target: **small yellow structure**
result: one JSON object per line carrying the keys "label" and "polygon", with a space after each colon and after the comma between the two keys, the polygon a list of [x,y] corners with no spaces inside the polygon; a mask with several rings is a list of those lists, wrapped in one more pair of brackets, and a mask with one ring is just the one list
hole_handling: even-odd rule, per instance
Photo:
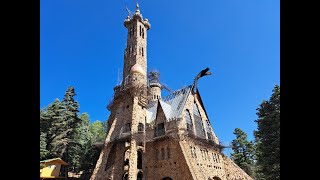
{"label": "small yellow structure", "polygon": [[52,158],[54,159],[49,159],[41,161],[39,162],[42,163],[45,167],[41,169],[40,170],[40,178],[41,180],[46,179],[65,179],[68,177],[67,174],[67,169],[66,167],[68,164],[60,158]]}

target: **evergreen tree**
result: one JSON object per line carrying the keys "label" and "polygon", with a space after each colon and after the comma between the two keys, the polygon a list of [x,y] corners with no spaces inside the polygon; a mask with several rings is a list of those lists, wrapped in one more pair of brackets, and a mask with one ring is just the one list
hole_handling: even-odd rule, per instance
{"label": "evergreen tree", "polygon": [[233,133],[236,135],[236,139],[233,140],[231,144],[232,144],[232,150],[235,152],[231,154],[231,156],[232,160],[242,169],[249,175],[252,176],[253,174],[252,170],[254,162],[254,146],[253,142],[247,140],[247,134],[240,129],[241,128],[236,128]]}
{"label": "evergreen tree", "polygon": [[48,153],[50,152],[46,149],[47,148],[46,145],[47,145],[46,140],[46,134],[44,133],[40,133],[40,160],[42,160],[46,158]]}
{"label": "evergreen tree", "polygon": [[[56,149],[52,146],[53,140],[58,134],[59,132],[59,126],[57,125],[60,120],[61,122],[61,114],[63,110],[63,108],[59,99],[54,99],[56,100],[52,103],[46,108],[46,107],[40,110],[40,133],[44,134],[41,141],[42,141],[42,144],[46,143],[46,148],[48,152],[45,157],[41,157],[45,159],[52,158],[53,158],[57,156],[54,150],[52,149]],[[44,141],[43,137],[46,137]]]}
{"label": "evergreen tree", "polygon": [[84,157],[82,168],[83,169],[90,171],[92,171],[94,168],[99,157],[101,150],[95,146],[95,143],[100,142],[104,142],[106,137],[106,129],[104,123],[100,121],[96,121],[90,125],[90,137],[91,137],[87,144],[87,150]]}
{"label": "evergreen tree", "polygon": [[82,169],[83,165],[83,163],[86,163],[85,156],[88,151],[89,151],[90,147],[91,134],[90,129],[90,122],[88,113],[84,113],[80,115],[81,122],[80,127],[76,128],[75,136],[74,141],[75,142],[77,142],[73,144],[75,145],[71,150],[71,151],[73,154],[73,163],[74,171],[77,172],[78,172],[86,169]]}
{"label": "evergreen tree", "polygon": [[258,119],[254,122],[257,122],[258,127],[256,133],[255,131],[255,136],[257,144],[256,150],[257,164],[257,174],[261,180],[280,180],[280,86],[276,85],[273,90],[273,93],[268,101],[263,101],[257,109]]}
{"label": "evergreen tree", "polygon": [[67,131],[66,123],[63,116],[65,111],[65,108],[58,98],[53,103],[48,106],[47,110],[46,115],[50,121],[50,127],[48,130],[47,136],[48,148],[50,151],[51,157],[53,158],[57,157],[61,158],[66,161],[63,156],[65,154],[66,150],[66,145],[68,141],[67,135],[66,129]]}
{"label": "evergreen tree", "polygon": [[81,150],[81,145],[78,140],[77,134],[78,132],[77,128],[79,128],[81,123],[81,119],[78,116],[78,111],[79,105],[77,101],[75,101],[74,97],[76,94],[73,86],[69,86],[67,90],[62,101],[63,106],[64,108],[64,112],[62,118],[65,125],[64,130],[62,134],[60,144],[62,145],[64,152],[61,157],[66,160],[70,165],[69,167],[71,171],[78,171],[77,169],[80,157],[78,153],[77,152]]}
{"label": "evergreen tree", "polygon": [[93,143],[98,142],[103,142],[105,140],[106,136],[106,130],[105,123],[104,123],[100,121],[96,121],[92,123],[90,127],[90,131],[92,134],[92,140],[91,140]]}
{"label": "evergreen tree", "polygon": [[[74,87],[70,86],[67,90],[61,103],[57,104],[53,107],[53,112],[48,115],[52,118],[52,128],[50,129],[51,137],[51,147],[50,147],[52,154],[63,159],[65,161],[69,163],[69,167],[71,171],[75,171],[80,158],[78,153],[75,152],[81,151],[80,147],[81,147],[77,139],[77,130],[80,126],[81,120],[78,116],[79,108],[79,104],[74,100],[75,92]],[[49,106],[48,109],[49,112]]]}
{"label": "evergreen tree", "polygon": [[69,171],[74,172],[78,172],[82,170],[93,170],[100,154],[101,150],[95,146],[95,142],[104,142],[106,135],[106,129],[103,122],[97,121],[90,125],[89,114],[83,113],[79,118],[78,113],[79,104],[74,100],[75,92],[73,87],[69,87],[66,92],[62,101],[57,99],[46,107],[40,110],[40,159],[54,158],[59,157],[69,163]]}

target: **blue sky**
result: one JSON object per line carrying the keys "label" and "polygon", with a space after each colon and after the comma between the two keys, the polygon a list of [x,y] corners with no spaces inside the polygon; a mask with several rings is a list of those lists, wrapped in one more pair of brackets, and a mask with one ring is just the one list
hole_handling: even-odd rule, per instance
{"label": "blue sky", "polygon": [[232,132],[237,127],[247,132],[249,139],[253,140],[253,131],[256,127],[256,109],[261,102],[270,98],[274,85],[280,84],[280,0],[200,0],[196,1],[186,0],[93,0],[40,0],[40,107],[48,106],[56,97],[61,100],[68,86],[74,86],[77,94],[76,99],[80,105],[80,112],[88,112],[91,121],[100,120],[107,120],[109,113],[106,107],[113,94],[113,88],[118,82],[118,69],[122,69],[127,30],[122,23],[127,15],[125,5],[134,12],[135,2],[139,2],[141,12],[144,18],[148,18],[152,28],[148,32],[148,70],[157,69],[160,73],[160,80],[174,90],[186,85],[190,85],[198,72],[209,66],[213,75],[204,77],[199,80],[198,87],[215,133],[222,142],[228,143],[235,138]]}

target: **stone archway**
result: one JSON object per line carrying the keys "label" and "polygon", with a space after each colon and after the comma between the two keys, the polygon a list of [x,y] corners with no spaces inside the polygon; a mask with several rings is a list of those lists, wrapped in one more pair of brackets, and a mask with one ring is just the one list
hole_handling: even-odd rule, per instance
{"label": "stone archway", "polygon": [[211,179],[213,180],[222,180],[218,177],[216,176]]}
{"label": "stone archway", "polygon": [[160,179],[162,180],[173,180],[173,179],[169,177],[165,177],[165,178]]}

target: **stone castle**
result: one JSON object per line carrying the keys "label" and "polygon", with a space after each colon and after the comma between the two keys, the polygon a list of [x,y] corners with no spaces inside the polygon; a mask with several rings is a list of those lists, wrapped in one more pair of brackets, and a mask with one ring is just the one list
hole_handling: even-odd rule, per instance
{"label": "stone castle", "polygon": [[112,102],[107,106],[111,113],[107,122],[107,136],[95,168],[91,177],[92,180],[169,180],[253,180],[248,175],[231,160],[221,152],[223,147],[220,143],[212,128],[200,95],[196,86],[196,80],[192,85],[173,92],[169,95],[165,97],[160,96],[163,88],[159,81],[159,73],[153,71],[147,76],[147,32],[150,28],[150,24],[147,19],[143,18],[137,3],[135,13],[129,16],[124,20],[124,25],[128,30],[127,44],[124,55],[123,79],[121,84],[114,88],[114,94]]}

